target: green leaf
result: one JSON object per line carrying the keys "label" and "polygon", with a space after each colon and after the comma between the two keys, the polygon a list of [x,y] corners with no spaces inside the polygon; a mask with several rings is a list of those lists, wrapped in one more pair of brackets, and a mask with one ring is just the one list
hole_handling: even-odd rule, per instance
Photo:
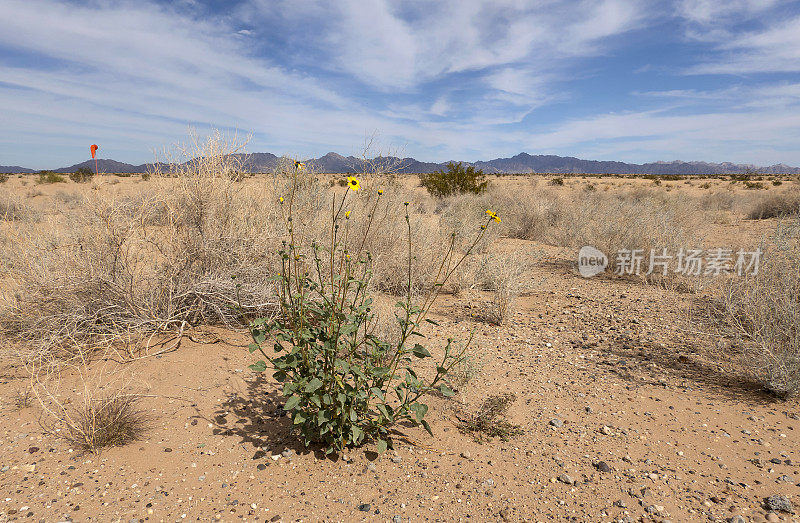
{"label": "green leaf", "polygon": [[411,406],[414,411],[417,421],[420,422],[422,421],[428,410],[428,406],[424,404],[420,403],[415,403]]}
{"label": "green leaf", "polygon": [[250,343],[248,346],[248,349],[250,353],[252,353],[260,349],[260,346],[258,344],[254,343]]}
{"label": "green leaf", "polygon": [[256,372],[262,372],[266,369],[266,365],[265,361],[261,360],[256,363],[248,366],[250,369]]}
{"label": "green leaf", "polygon": [[431,355],[428,350],[419,344],[415,344],[414,349],[413,347],[412,352],[416,357],[420,358],[431,357]]}
{"label": "green leaf", "polygon": [[291,396],[286,402],[283,408],[284,411],[292,410],[297,407],[297,406],[300,402],[300,397],[298,396]]}
{"label": "green leaf", "polygon": [[454,396],[454,392],[450,387],[445,384],[441,384],[439,388],[441,393],[446,397],[452,397]]}
{"label": "green leaf", "polygon": [[377,451],[380,455],[381,454],[387,450],[387,443],[386,441],[382,439],[378,439],[377,442]]}
{"label": "green leaf", "polygon": [[431,429],[427,421],[423,419],[420,422],[427,432],[432,436],[433,436],[432,430]]}
{"label": "green leaf", "polygon": [[372,387],[371,390],[372,394],[379,398],[381,402],[382,401],[385,401],[384,396],[382,390],[376,387]]}
{"label": "green leaf", "polygon": [[434,320],[427,318],[426,317],[425,321],[434,325],[439,326],[439,323]]}
{"label": "green leaf", "polygon": [[313,392],[319,389],[323,384],[323,383],[320,379],[315,377],[315,378],[310,381],[305,387],[305,391],[309,393]]}

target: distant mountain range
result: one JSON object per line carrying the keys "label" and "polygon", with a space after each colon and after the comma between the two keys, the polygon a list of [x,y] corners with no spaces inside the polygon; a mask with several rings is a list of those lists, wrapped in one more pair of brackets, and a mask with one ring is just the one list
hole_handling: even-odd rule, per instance
{"label": "distant mountain range", "polygon": [[[637,164],[612,161],[597,161],[551,155],[532,155],[521,153],[510,158],[502,158],[465,164],[472,165],[490,174],[526,174],[530,173],[579,174],[678,174],[682,175],[701,174],[741,174],[749,171],[764,174],[800,174],[800,168],[781,164],[761,167],[743,164],[672,161]],[[320,173],[350,173],[371,172],[377,166],[392,166],[397,173],[427,173],[446,168],[448,162],[438,163],[422,162],[412,158],[384,157],[366,161],[352,156],[345,157],[332,152],[318,158],[306,160],[307,165]],[[239,156],[247,172],[271,172],[277,167],[280,157],[270,153],[254,153]],[[101,172],[134,174],[148,172],[154,164],[133,165],[108,159],[98,159],[98,167]],[[94,170],[95,165],[93,159],[72,166],[53,169],[57,172],[68,173],[84,167]],[[32,173],[37,171],[17,166],[0,166],[0,173]]]}

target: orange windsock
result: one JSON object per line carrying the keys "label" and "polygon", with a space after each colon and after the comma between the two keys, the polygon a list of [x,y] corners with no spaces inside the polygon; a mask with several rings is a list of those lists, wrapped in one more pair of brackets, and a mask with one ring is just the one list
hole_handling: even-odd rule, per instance
{"label": "orange windsock", "polygon": [[96,156],[96,151],[98,150],[98,146],[95,144],[94,144],[90,146],[90,150],[92,158],[94,159]]}

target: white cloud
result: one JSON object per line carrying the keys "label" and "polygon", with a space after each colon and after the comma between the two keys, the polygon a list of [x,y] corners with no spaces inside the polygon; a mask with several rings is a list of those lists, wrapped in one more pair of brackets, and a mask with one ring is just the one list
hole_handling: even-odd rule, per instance
{"label": "white cloud", "polygon": [[768,10],[779,4],[781,0],[682,0],[678,2],[677,8],[678,14],[691,22],[702,24],[717,24],[731,21],[732,19],[739,20],[743,16],[751,17]]}

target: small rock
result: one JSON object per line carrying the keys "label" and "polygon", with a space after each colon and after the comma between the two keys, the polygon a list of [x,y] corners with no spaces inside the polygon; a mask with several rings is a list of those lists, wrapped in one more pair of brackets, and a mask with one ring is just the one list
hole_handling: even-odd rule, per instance
{"label": "small rock", "polygon": [[368,462],[366,466],[367,469],[372,472],[376,472],[377,468],[375,464],[372,462]]}
{"label": "small rock", "polygon": [[611,435],[612,433],[612,429],[611,431],[610,427],[604,425],[600,430],[601,433],[605,435]]}
{"label": "small rock", "polygon": [[559,428],[563,427],[564,423],[562,420],[558,419],[552,419],[551,421],[550,419],[549,425],[554,427]]}
{"label": "small rock", "polygon": [[281,452],[281,456],[285,458],[289,458],[293,456],[294,452],[293,450],[289,449],[285,449],[285,450]]}
{"label": "small rock", "polygon": [[776,523],[780,521],[780,518],[776,513],[772,512],[768,512],[765,517],[766,521],[767,521],[771,523]]}
{"label": "small rock", "polygon": [[390,458],[393,463],[400,463],[402,460],[401,456],[397,455],[394,455]]}
{"label": "small rock", "polygon": [[26,472],[35,472],[36,466],[35,464],[27,464],[22,466],[21,465],[21,469]]}
{"label": "small rock", "polygon": [[614,502],[613,505],[619,508],[626,508],[627,506],[627,504],[621,499]]}
{"label": "small rock", "polygon": [[612,470],[612,469],[606,462],[602,461],[599,461],[595,466],[598,470],[605,473],[613,471]]}
{"label": "small rock", "polygon": [[272,522],[276,522],[281,520],[281,516],[279,515],[275,515],[269,520]]}
{"label": "small rock", "polygon": [[367,512],[371,510],[371,505],[369,504],[363,503],[358,506],[358,510],[363,512]]}
{"label": "small rock", "polygon": [[464,451],[460,453],[460,456],[465,459],[471,459],[471,453],[468,451]]}
{"label": "small rock", "polygon": [[594,412],[591,406],[586,406],[584,409],[587,414],[592,414]]}
{"label": "small rock", "polygon": [[568,474],[562,473],[556,478],[561,482],[570,485],[574,483],[573,477],[572,479]]}
{"label": "small rock", "polygon": [[37,452],[40,450],[39,447],[38,447],[33,446],[28,449],[28,453],[32,454]]}
{"label": "small rock", "polygon": [[729,523],[747,523],[747,521],[743,516],[739,515],[735,515],[727,520],[728,522]]}
{"label": "small rock", "polygon": [[169,447],[165,447],[167,448],[164,448],[164,452],[167,453],[173,452],[172,451],[173,449]]}
{"label": "small rock", "polygon": [[402,517],[399,515],[394,515],[392,519],[392,523],[402,523]]}
{"label": "small rock", "polygon": [[765,499],[765,505],[768,510],[790,513],[794,513],[793,506],[789,499],[784,496],[778,495],[772,495]]}

